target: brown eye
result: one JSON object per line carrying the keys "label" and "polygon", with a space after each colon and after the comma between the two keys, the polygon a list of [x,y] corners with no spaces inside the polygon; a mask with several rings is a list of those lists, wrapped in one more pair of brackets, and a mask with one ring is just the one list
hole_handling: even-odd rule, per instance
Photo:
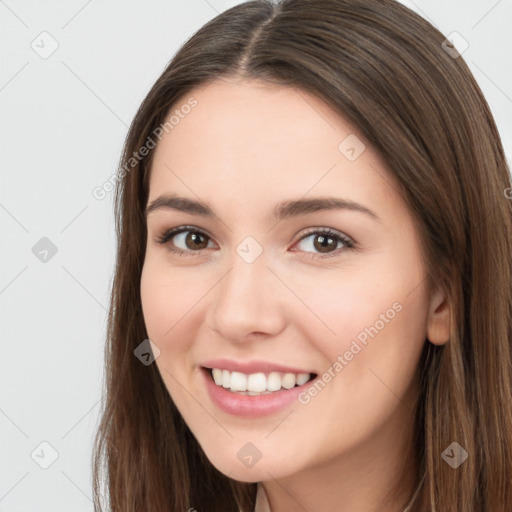
{"label": "brown eye", "polygon": [[204,233],[191,227],[183,226],[183,227],[172,229],[165,233],[156,240],[158,244],[166,245],[169,251],[182,255],[193,255],[193,253],[201,250],[207,248],[210,241],[210,237]]}
{"label": "brown eye", "polygon": [[328,229],[311,231],[300,239],[297,245],[300,251],[308,252],[312,258],[319,257],[318,254],[324,254],[327,256],[334,256],[345,250],[355,247],[353,241],[340,233]]}
{"label": "brown eye", "polygon": [[331,249],[336,249],[338,244],[337,240],[330,236],[322,235],[322,234],[314,237],[314,241],[313,244],[315,248],[320,252],[330,252]]}
{"label": "brown eye", "polygon": [[206,236],[201,233],[197,232],[193,232],[189,231],[184,240],[185,244],[188,248],[193,250],[196,249],[202,249],[207,247],[208,241]]}

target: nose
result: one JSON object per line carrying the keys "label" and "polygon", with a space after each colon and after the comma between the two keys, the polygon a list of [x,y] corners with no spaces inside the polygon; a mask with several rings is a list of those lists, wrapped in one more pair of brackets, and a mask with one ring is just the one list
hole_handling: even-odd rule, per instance
{"label": "nose", "polygon": [[243,343],[253,340],[276,336],[284,329],[286,321],[284,307],[286,288],[279,280],[265,256],[265,251],[256,260],[250,263],[246,261],[235,252],[229,262],[230,266],[229,270],[213,290],[214,294],[209,309],[208,325],[222,337],[234,343]]}

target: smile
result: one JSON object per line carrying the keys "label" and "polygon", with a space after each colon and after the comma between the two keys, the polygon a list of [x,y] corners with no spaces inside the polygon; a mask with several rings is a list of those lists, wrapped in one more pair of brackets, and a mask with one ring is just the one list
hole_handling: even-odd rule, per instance
{"label": "smile", "polygon": [[[280,412],[296,403],[301,392],[317,378],[317,374],[297,371],[276,364],[243,364],[230,362],[231,370],[220,368],[216,365],[200,366],[200,373],[210,399],[217,408],[227,414],[241,417],[252,418],[267,416]],[[218,365],[229,366],[219,360]]]}
{"label": "smile", "polygon": [[224,388],[232,392],[253,396],[257,396],[290,389],[304,384],[312,379],[312,374],[306,373],[300,373],[296,374],[292,373],[272,372],[266,374],[262,372],[247,374],[240,372],[216,368],[211,368],[210,373],[216,385]]}

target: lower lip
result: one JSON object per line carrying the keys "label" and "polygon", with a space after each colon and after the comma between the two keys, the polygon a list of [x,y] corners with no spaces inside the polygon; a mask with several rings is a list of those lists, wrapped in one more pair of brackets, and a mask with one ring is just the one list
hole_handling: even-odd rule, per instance
{"label": "lower lip", "polygon": [[223,387],[216,385],[211,376],[209,370],[202,368],[201,371],[203,375],[209,395],[213,403],[223,411],[233,415],[251,418],[270,415],[283,409],[298,399],[299,394],[312,384],[312,380],[302,385],[286,390],[278,391],[268,394],[252,396],[232,392]]}

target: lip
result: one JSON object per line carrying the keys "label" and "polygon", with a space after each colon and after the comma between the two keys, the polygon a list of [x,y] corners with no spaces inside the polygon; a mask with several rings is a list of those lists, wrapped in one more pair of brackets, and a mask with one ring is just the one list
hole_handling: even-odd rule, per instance
{"label": "lip", "polygon": [[[241,394],[229,391],[221,386],[216,385],[210,373],[210,369],[206,367],[201,367],[200,372],[203,376],[208,393],[213,403],[224,412],[236,416],[248,418],[255,418],[274,414],[284,409],[293,403],[298,400],[299,394],[312,384],[317,377],[300,386],[285,390],[274,392],[269,394],[254,396]],[[219,366],[214,366],[214,368],[219,368]]]}
{"label": "lip", "polygon": [[318,374],[317,372],[306,369],[300,369],[295,367],[291,367],[276,363],[257,360],[244,362],[227,359],[217,359],[213,360],[209,360],[199,364],[200,366],[211,369],[216,368],[224,370],[240,372],[245,374],[278,372],[285,373],[293,373],[297,374],[302,373]]}

